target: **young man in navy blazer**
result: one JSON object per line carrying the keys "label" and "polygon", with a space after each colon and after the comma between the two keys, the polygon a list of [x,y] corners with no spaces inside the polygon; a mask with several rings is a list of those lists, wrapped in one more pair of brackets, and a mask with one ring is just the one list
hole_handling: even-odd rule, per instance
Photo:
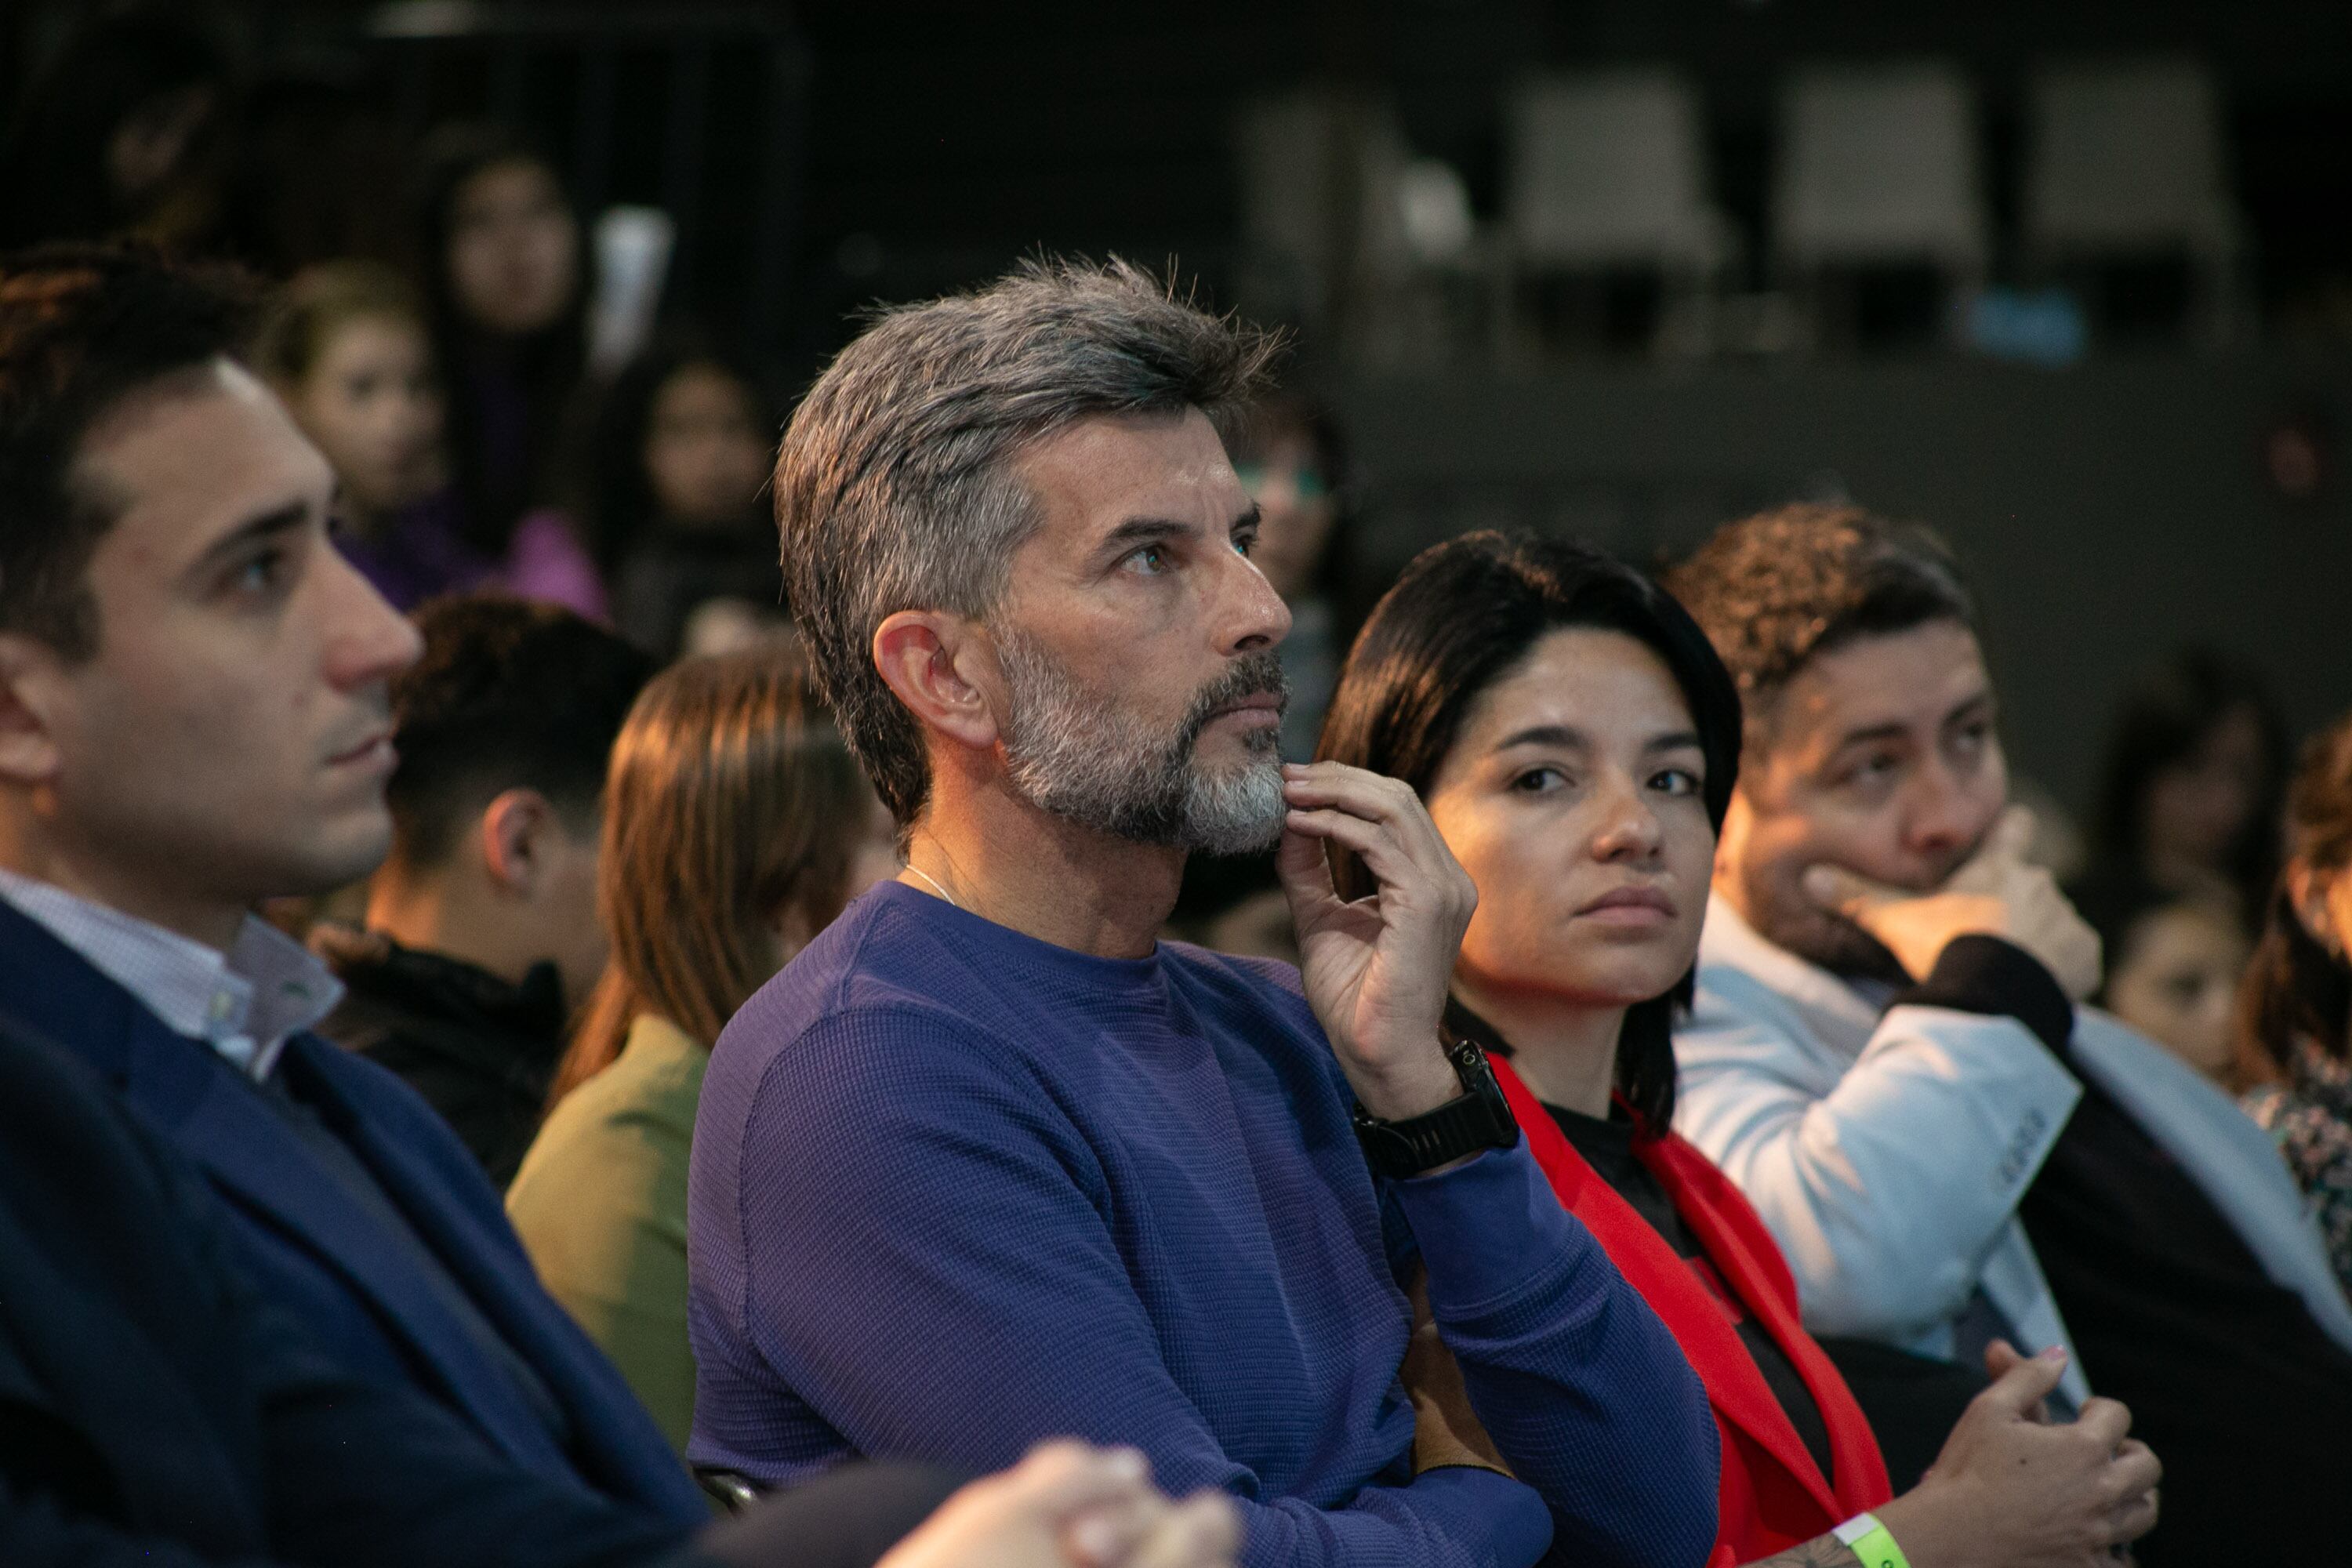
{"label": "young man in navy blazer", "polygon": [[203,279],[133,253],[79,248],[0,260],[0,1017],[64,1045],[115,1085],[131,1110],[201,1167],[236,1220],[238,1264],[346,1373],[424,1389],[520,1468],[683,1524],[709,1517],[699,1492],[619,1376],[538,1284],[489,1185],[458,1141],[403,1083],[311,1033],[341,990],[324,966],[248,912],[259,900],[339,888],[371,870],[389,845],[384,784],[394,763],[387,682],[418,656],[418,636],[340,556],[330,537],[334,476],[273,398],[230,354],[242,321],[233,296]]}

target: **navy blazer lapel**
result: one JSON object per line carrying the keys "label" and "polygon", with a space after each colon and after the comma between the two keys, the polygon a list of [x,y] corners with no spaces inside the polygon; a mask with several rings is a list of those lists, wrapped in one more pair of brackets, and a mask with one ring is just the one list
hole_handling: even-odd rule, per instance
{"label": "navy blazer lapel", "polygon": [[[0,1012],[80,1056],[122,1089],[131,1107],[204,1170],[236,1204],[257,1214],[339,1275],[435,1372],[446,1397],[467,1411],[488,1436],[520,1460],[543,1467],[553,1438],[514,1393],[506,1369],[490,1365],[423,1282],[388,1249],[373,1244],[378,1223],[322,1173],[276,1112],[259,1101],[260,1088],[234,1081],[235,1070],[201,1042],[174,1034],[131,994],[6,901],[0,899]],[[407,1193],[394,1194],[405,1211],[415,1213]],[[363,1155],[380,1169],[380,1150]]]}

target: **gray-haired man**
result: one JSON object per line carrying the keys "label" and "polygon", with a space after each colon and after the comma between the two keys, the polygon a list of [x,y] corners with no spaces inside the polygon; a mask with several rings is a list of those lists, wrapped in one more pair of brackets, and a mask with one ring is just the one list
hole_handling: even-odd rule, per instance
{"label": "gray-haired man", "polygon": [[[779,1481],[865,1453],[985,1466],[1055,1432],[1135,1443],[1171,1489],[1217,1487],[1242,1500],[1250,1563],[1530,1564],[1551,1545],[1590,1563],[1697,1563],[1712,1543],[1717,1436],[1696,1379],[1664,1328],[1544,1186],[1476,1055],[1441,1048],[1438,1015],[1475,895],[1410,790],[1350,768],[1277,763],[1283,605],[1247,558],[1256,520],[1211,420],[1256,388],[1267,344],[1119,266],[1026,269],[981,292],[888,313],[821,376],[787,432],[775,484],[790,595],[845,734],[899,820],[908,870],[861,900],[740,1014],[713,1052],[693,1154],[691,1320],[700,1368],[693,1456]],[[1156,942],[1189,851],[1276,843],[1305,955],[1305,973]],[[1414,1319],[1401,1283],[1419,1270],[1460,1381],[1399,1379]],[[1324,862],[1328,841],[1357,850],[1381,881],[1378,899],[1340,904]]]}

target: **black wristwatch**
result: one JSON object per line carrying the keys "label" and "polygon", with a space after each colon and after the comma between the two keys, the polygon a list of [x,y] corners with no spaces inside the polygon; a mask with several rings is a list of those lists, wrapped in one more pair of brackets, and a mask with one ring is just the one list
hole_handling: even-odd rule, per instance
{"label": "black wristwatch", "polygon": [[1507,1149],[1517,1145],[1520,1131],[1483,1048],[1474,1040],[1457,1039],[1444,1051],[1465,1091],[1463,1096],[1418,1117],[1394,1121],[1374,1118],[1358,1103],[1351,1121],[1366,1158],[1376,1174],[1392,1178],[1411,1177],[1487,1149]]}

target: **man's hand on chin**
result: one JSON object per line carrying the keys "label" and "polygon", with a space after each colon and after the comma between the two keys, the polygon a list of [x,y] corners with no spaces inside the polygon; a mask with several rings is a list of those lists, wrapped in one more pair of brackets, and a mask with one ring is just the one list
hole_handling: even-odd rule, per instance
{"label": "man's hand on chin", "polygon": [[1958,936],[1979,934],[1998,937],[2026,952],[2047,968],[2071,999],[2080,1002],[2097,988],[2102,974],[2100,940],[2065,898],[2049,871],[2023,858],[2032,833],[2032,816],[2022,806],[2011,806],[1976,853],[1937,890],[1922,894],[1882,884],[1843,868],[1820,863],[1805,872],[1803,889],[1818,905],[1852,921],[1887,948],[1915,981],[1925,981],[1947,946]]}
{"label": "man's hand on chin", "polygon": [[[1462,1085],[1441,1050],[1438,1029],[1461,942],[1477,900],[1475,887],[1448,849],[1418,796],[1404,784],[1341,763],[1321,763],[1283,767],[1289,814],[1276,863],[1297,931],[1304,990],[1357,1097],[1370,1115],[1390,1121],[1416,1118],[1460,1096]],[[1331,843],[1357,855],[1377,884],[1376,893],[1349,902],[1338,898],[1326,851]]]}

